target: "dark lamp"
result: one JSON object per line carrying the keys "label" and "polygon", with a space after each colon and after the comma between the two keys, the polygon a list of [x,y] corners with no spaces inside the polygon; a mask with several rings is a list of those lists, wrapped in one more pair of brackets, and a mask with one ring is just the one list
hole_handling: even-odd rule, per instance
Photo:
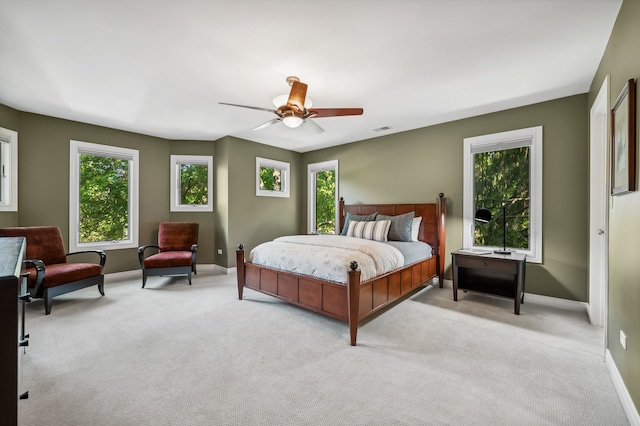
{"label": "dark lamp", "polygon": [[477,210],[475,214],[475,220],[479,222],[486,223],[487,223],[492,219],[492,215],[490,211],[486,208],[482,208],[482,209]]}
{"label": "dark lamp", "polygon": [[[503,249],[495,249],[493,253],[505,255],[509,255],[512,253],[511,250],[506,249],[506,208],[503,204],[502,208],[503,222]],[[482,208],[475,212],[475,220],[482,223],[488,223],[492,219],[492,215],[490,211],[486,208]]]}

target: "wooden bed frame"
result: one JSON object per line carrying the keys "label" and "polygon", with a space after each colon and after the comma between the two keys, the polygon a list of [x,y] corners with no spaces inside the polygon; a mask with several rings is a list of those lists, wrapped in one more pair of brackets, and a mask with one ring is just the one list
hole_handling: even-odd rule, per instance
{"label": "wooden bed frame", "polygon": [[446,209],[444,194],[440,193],[435,203],[415,204],[369,204],[345,205],[344,200],[340,198],[340,230],[344,227],[346,211],[355,214],[370,214],[376,212],[386,215],[397,215],[413,211],[422,218],[418,239],[431,245],[433,249],[433,257],[420,261],[367,281],[360,282],[360,273],[356,262],[351,262],[347,285],[256,265],[245,260],[244,246],[240,244],[236,252],[238,296],[242,300],[244,287],[273,296],[296,305],[349,323],[351,346],[356,346],[357,329],[360,321],[419,289],[426,282],[437,276],[439,280],[439,287],[443,288],[443,279],[445,252],[445,229],[444,225]]}

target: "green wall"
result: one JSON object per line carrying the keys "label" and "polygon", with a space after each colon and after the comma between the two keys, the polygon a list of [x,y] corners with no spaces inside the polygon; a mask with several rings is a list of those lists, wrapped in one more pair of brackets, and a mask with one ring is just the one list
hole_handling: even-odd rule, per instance
{"label": "green wall", "polygon": [[[140,150],[140,218],[139,245],[150,244],[157,242],[157,225],[163,221],[194,221],[200,223],[198,263],[215,264],[226,268],[235,267],[235,248],[242,242],[248,250],[261,242],[286,234],[298,233],[300,194],[299,181],[301,154],[232,137],[225,137],[215,142],[170,140],[20,111],[0,104],[0,126],[18,131],[19,159],[19,212],[0,212],[0,227],[19,226],[52,225],[60,227],[67,249],[69,228],[69,139]],[[170,155],[212,155],[214,159],[214,213],[169,212]],[[289,198],[258,197],[255,193],[255,162],[257,156],[290,163],[291,185]],[[108,250],[106,273],[139,269],[136,249]]]}
{"label": "green wall", "polygon": [[[200,223],[200,236],[198,258],[200,263],[213,263],[213,245],[214,215],[210,213],[169,213],[170,154],[184,154],[214,155],[214,142],[174,141],[82,123],[14,110],[5,106],[0,106],[0,126],[17,131],[19,148],[18,171],[19,213],[0,213],[0,226],[22,226],[51,225],[60,227],[68,251],[69,218],[69,140],[75,140],[140,150],[140,179],[139,184],[140,214],[139,245],[157,243],[157,226],[160,221],[196,221]],[[140,269],[136,249],[107,250],[106,273]]]}
{"label": "green wall", "polygon": [[[0,127],[6,128],[18,132],[19,130],[19,112],[0,103]],[[10,227],[19,225],[19,219],[18,212],[0,212],[0,227]],[[20,148],[20,135],[18,135],[18,145]],[[18,210],[20,207],[20,197],[18,197]]]}
{"label": "green wall", "polygon": [[[229,245],[229,196],[230,191],[229,176],[229,146],[233,142],[231,137],[225,137],[215,142],[215,147],[216,155],[214,158],[214,209],[215,225],[214,242],[215,246],[214,263],[225,268],[235,264],[235,260],[231,263],[234,253],[233,249]],[[217,253],[217,249],[222,249],[222,254]]]}
{"label": "green wall", "polygon": [[[607,347],[635,405],[636,409],[640,409],[640,282],[640,268],[638,244],[640,240],[640,191],[610,197],[609,220],[609,247],[608,288]],[[624,0],[606,50],[592,84],[589,94],[589,107],[593,103],[607,74],[610,76],[610,101],[612,105],[628,79],[640,79],[640,55],[637,54],[640,41],[640,1]],[[619,343],[619,333],[622,329],[628,338],[626,351]],[[640,127],[640,110],[636,102],[636,144]],[[636,157],[636,173],[640,163]],[[640,154],[640,150],[636,150],[636,155]]]}
{"label": "green wall", "polygon": [[[300,190],[299,182],[301,154],[286,150],[231,137],[226,137],[216,142],[216,153],[224,153],[224,159],[220,155],[218,166],[223,166],[224,170],[217,169],[218,178],[225,182],[218,185],[224,186],[219,193],[216,210],[220,210],[220,215],[224,217],[226,223],[219,224],[221,228],[215,239],[221,243],[216,247],[226,247],[226,253],[219,264],[226,267],[236,266],[235,251],[238,244],[243,244],[247,252],[260,243],[282,235],[296,234],[300,231],[298,227],[300,212],[299,208]],[[256,196],[256,157],[260,157],[290,163],[290,198]]]}
{"label": "green wall", "polygon": [[[585,94],[556,100],[344,145],[303,154],[303,170],[310,163],[335,159],[339,160],[339,193],[349,203],[371,202],[390,203],[432,202],[441,191],[447,198],[446,232],[447,236],[446,276],[450,278],[450,252],[462,247],[463,149],[463,138],[543,125],[543,264],[529,263],[527,267],[526,292],[580,301],[587,301],[588,253],[588,173],[587,98]],[[306,186],[302,185],[304,199],[306,199]],[[306,182],[306,176],[302,175],[301,182]]]}
{"label": "green wall", "polygon": [[[81,123],[17,111],[4,107],[0,109],[0,125],[19,130],[19,214],[1,213],[0,220],[3,226],[52,224],[60,227],[66,240],[68,233],[68,142],[72,139],[136,149],[140,150],[140,245],[155,242],[158,222],[168,220],[197,221],[201,224],[199,262],[235,267],[235,248],[241,242],[249,250],[259,243],[280,235],[306,232],[306,168],[309,163],[334,159],[339,159],[339,192],[349,203],[368,202],[394,203],[433,201],[440,191],[447,195],[447,274],[450,278],[450,251],[460,248],[462,239],[462,182],[463,138],[539,125],[544,127],[543,264],[530,264],[527,273],[527,292],[581,301],[587,300],[587,218],[588,180],[587,109],[586,94],[557,100],[301,154],[232,137],[226,137],[214,142],[173,141]],[[169,158],[171,154],[214,155],[215,178],[214,213],[169,213]],[[289,162],[291,166],[291,198],[259,197],[255,195],[255,156]],[[139,269],[135,249],[109,251],[107,272]]]}

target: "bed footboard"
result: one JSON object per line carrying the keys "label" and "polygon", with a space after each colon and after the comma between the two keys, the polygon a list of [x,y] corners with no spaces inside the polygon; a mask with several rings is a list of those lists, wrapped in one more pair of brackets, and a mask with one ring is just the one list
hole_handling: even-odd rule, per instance
{"label": "bed footboard", "polygon": [[356,346],[358,323],[368,316],[381,310],[396,301],[418,290],[426,282],[437,276],[437,259],[433,257],[368,281],[362,282],[357,262],[350,263],[347,285],[322,280],[257,265],[245,261],[244,247],[240,244],[236,253],[238,296],[242,300],[244,287],[278,298],[292,304],[347,322],[349,326],[351,345]]}
{"label": "bed footboard", "polygon": [[245,261],[244,247],[241,243],[236,252],[238,299],[242,300],[244,286],[259,292],[270,295],[291,303],[349,323],[351,341],[351,345],[356,346],[357,331],[360,313],[360,273],[357,262],[351,262],[347,286],[341,284],[324,281],[255,265]]}

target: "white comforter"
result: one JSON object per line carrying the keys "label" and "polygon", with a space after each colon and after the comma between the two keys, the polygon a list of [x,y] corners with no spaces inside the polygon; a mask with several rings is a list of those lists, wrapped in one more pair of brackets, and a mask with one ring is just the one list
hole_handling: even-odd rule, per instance
{"label": "white comforter", "polygon": [[314,277],[320,279],[342,283],[346,284],[350,261],[356,261],[361,271],[361,282],[404,266],[404,258],[401,252],[394,247],[380,242],[358,238],[334,235],[296,235],[276,238],[275,240],[261,244],[250,251],[249,260],[253,263],[259,265]]}

